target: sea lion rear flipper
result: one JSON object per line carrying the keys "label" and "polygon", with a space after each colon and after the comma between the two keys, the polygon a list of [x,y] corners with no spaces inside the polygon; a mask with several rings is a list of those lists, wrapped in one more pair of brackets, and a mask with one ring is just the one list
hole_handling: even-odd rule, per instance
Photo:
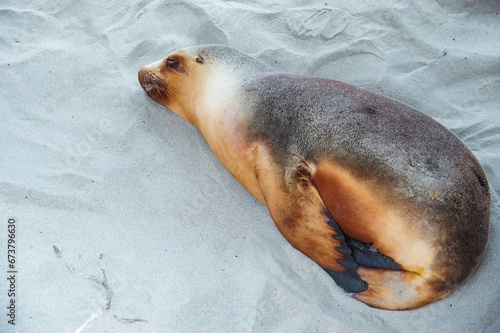
{"label": "sea lion rear flipper", "polygon": [[346,242],[352,252],[351,256],[354,260],[356,262],[360,265],[373,268],[392,270],[400,270],[399,266],[395,262],[392,258],[388,257],[377,251],[374,247],[359,241],[350,238],[346,238]]}
{"label": "sea lion rear flipper", "polygon": [[334,280],[338,285],[348,292],[357,293],[366,290],[368,287],[368,283],[361,279],[357,272],[359,265],[353,258],[353,253],[351,249],[346,243],[346,239],[335,221],[326,207],[324,213],[328,219],[327,223],[337,233],[331,236],[341,244],[334,249],[344,256],[342,259],[337,259],[337,263],[343,267],[346,271],[342,272],[336,270],[322,267]]}
{"label": "sea lion rear flipper", "polygon": [[262,168],[257,170],[260,186],[270,213],[277,227],[284,237],[295,247],[323,268],[334,280],[338,285],[347,291],[355,293],[366,290],[369,285],[359,277],[357,272],[358,264],[353,260],[350,249],[346,244],[344,236],[325,205],[318,191],[312,182],[311,172],[307,164],[301,162],[283,172],[275,171],[280,168],[274,168],[270,171]]}

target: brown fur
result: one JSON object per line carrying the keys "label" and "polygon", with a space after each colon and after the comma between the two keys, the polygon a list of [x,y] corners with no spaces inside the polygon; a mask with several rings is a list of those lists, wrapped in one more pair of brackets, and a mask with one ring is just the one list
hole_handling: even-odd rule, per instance
{"label": "brown fur", "polygon": [[[355,298],[371,306],[395,310],[412,309],[442,298],[462,283],[474,270],[482,258],[488,240],[490,205],[488,183],[479,163],[457,137],[429,117],[410,107],[386,97],[337,81],[280,74],[254,59],[233,49],[220,46],[201,46],[172,53],[166,59],[141,69],[138,79],[151,98],[170,109],[198,128],[220,161],[253,195],[266,204],[278,229],[291,244],[326,270],[339,285],[358,290]],[[382,254],[393,259],[401,270],[357,266],[343,236],[372,245]]]}

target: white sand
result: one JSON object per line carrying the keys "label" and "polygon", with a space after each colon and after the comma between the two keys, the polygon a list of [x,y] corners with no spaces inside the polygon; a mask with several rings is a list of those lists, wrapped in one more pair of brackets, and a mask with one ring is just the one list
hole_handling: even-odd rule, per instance
{"label": "white sand", "polygon": [[[497,1],[407,0],[370,1],[352,0],[297,1],[286,7],[280,1],[248,0],[233,2],[219,0],[182,2],[162,1],[123,1],[3,0],[0,5],[0,280],[7,280],[6,242],[8,217],[17,219],[16,246],[16,329],[7,324],[7,288],[1,283],[0,332],[256,332],[500,332],[500,198],[500,6]],[[220,165],[196,130],[145,96],[136,79],[137,69],[181,47],[218,42],[246,51],[281,71],[340,79],[391,96],[426,112],[454,131],[475,153],[489,177],[493,202],[490,244],[482,265],[467,283],[444,300],[408,313],[375,310],[346,296],[318,266],[292,248],[278,233],[265,207],[253,199]],[[112,295],[110,309],[106,309],[107,291],[101,283],[104,269]]]}

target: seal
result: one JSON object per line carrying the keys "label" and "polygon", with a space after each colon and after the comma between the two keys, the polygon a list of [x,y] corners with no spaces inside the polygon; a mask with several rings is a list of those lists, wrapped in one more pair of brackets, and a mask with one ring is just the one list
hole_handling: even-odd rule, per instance
{"label": "seal", "polygon": [[490,195],[487,179],[478,161],[458,137],[427,115],[398,101],[336,80],[279,73],[256,59],[232,48],[216,45],[204,45],[177,50],[161,60],[141,68],[138,74],[139,81],[149,97],[168,108],[198,129],[220,161],[248,191],[266,205],[278,229],[291,244],[323,268],[336,282],[356,299],[376,308],[396,310],[413,309],[443,298],[464,282],[480,263],[487,245],[490,220]]}

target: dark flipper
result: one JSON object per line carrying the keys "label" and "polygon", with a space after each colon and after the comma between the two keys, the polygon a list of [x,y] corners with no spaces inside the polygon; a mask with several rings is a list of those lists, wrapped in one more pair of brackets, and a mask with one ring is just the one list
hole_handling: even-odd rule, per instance
{"label": "dark flipper", "polygon": [[379,252],[372,246],[356,240],[348,238],[346,238],[346,242],[347,246],[351,249],[352,253],[352,259],[360,265],[373,268],[392,270],[400,270],[397,264],[391,258],[386,256]]}
{"label": "dark flipper", "polygon": [[[365,290],[369,287],[366,282],[361,279],[357,273],[358,265],[351,256],[351,249],[347,246],[344,236],[325,205],[317,189],[311,180],[310,170],[306,164],[298,162],[283,173],[283,170],[278,167],[273,169],[258,168],[258,179],[269,211],[277,227],[285,238],[297,249],[314,261],[326,271],[339,286],[350,292],[357,293]],[[265,165],[272,165],[268,160]],[[264,151],[263,158],[267,157]]]}
{"label": "dark flipper", "polygon": [[346,241],[351,239],[346,239],[335,221],[328,210],[325,211],[328,218],[328,223],[337,233],[332,237],[339,241],[340,246],[336,247],[337,251],[342,254],[345,259],[338,259],[337,262],[346,269],[346,272],[341,272],[329,269],[324,270],[331,276],[338,286],[349,292],[356,293],[364,291],[368,288],[368,283],[361,279],[356,271],[359,266],[360,262],[357,261],[351,248]]}

